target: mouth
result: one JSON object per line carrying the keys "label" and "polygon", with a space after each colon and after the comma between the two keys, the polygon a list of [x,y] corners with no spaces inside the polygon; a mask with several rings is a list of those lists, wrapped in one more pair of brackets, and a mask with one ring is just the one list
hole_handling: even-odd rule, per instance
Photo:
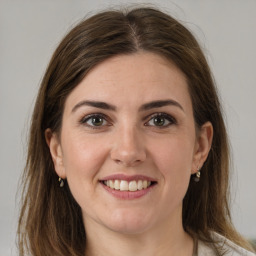
{"label": "mouth", "polygon": [[156,183],[155,181],[141,180],[131,180],[133,181],[121,180],[116,179],[114,180],[107,180],[99,181],[105,186],[106,186],[111,189],[115,190],[124,191],[128,191],[133,192],[143,190],[155,185]]}
{"label": "mouth", "polygon": [[126,191],[130,192],[134,192],[146,190],[156,185],[157,183],[156,181],[148,177],[140,175],[128,176],[126,176],[121,174],[119,175],[115,175],[109,176],[99,181],[105,187],[114,191],[126,192]]}

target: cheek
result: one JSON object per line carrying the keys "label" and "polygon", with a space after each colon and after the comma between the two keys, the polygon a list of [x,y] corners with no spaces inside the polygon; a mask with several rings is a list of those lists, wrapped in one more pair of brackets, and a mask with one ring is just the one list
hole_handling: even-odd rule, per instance
{"label": "cheek", "polygon": [[185,137],[181,138],[179,137],[177,138],[172,138],[159,141],[153,145],[154,147],[155,162],[162,167],[161,169],[165,170],[165,172],[169,173],[168,169],[169,170],[173,170],[180,171],[189,169],[189,173],[192,166],[193,155],[194,149],[194,145],[191,140],[192,139],[186,139]]}
{"label": "cheek", "polygon": [[85,202],[91,208],[93,203],[91,199],[90,201],[90,196],[94,193],[97,186],[98,180],[98,174],[101,166],[106,156],[106,151],[102,146],[102,144],[97,143],[97,141],[85,139],[80,136],[72,137],[70,135],[65,137],[62,144],[63,150],[63,162],[66,174],[67,181],[69,185],[70,190],[73,196],[79,205],[84,209],[85,207]]}
{"label": "cheek", "polygon": [[167,185],[166,187],[168,191],[172,190],[173,192],[181,190],[186,192],[191,174],[192,167],[193,161],[193,152],[194,146],[191,140],[187,139],[183,138],[175,138],[177,139],[172,138],[168,140],[165,140],[157,144],[154,151],[154,161],[158,169],[161,173],[162,177],[164,181]]}
{"label": "cheek", "polygon": [[69,183],[91,183],[95,184],[97,181],[97,175],[99,170],[107,155],[106,150],[102,145],[102,140],[100,144],[98,140],[85,138],[81,135],[73,136],[69,134],[68,136],[63,136],[62,146],[63,150],[63,162],[67,178]]}

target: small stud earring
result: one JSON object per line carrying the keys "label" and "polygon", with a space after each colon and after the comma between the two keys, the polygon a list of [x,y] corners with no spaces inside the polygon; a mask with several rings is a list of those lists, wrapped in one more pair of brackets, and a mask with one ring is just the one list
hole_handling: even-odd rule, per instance
{"label": "small stud earring", "polygon": [[64,185],[64,180],[63,179],[59,177],[59,181],[58,179],[60,187],[62,188]]}
{"label": "small stud earring", "polygon": [[195,173],[194,180],[195,182],[199,182],[201,173],[200,174],[200,169],[198,166],[197,170],[196,175]]}

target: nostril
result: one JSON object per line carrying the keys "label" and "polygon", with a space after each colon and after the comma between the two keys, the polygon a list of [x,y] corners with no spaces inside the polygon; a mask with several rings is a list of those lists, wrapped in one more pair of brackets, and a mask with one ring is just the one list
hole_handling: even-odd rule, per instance
{"label": "nostril", "polygon": [[133,167],[137,165],[141,162],[140,160],[132,161],[119,160],[115,160],[115,162],[119,165],[121,165],[125,167]]}
{"label": "nostril", "polygon": [[121,164],[122,162],[122,161],[118,159],[114,159],[114,160],[117,164]]}
{"label": "nostril", "polygon": [[133,166],[145,161],[146,157],[146,156],[145,152],[123,152],[118,151],[114,152],[111,152],[111,159],[117,163],[117,164],[121,164],[128,167],[129,166]]}

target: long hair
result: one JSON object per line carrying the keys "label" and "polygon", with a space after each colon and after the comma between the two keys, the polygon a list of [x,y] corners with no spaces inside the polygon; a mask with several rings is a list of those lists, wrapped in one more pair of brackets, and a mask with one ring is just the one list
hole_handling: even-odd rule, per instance
{"label": "long hair", "polygon": [[72,29],[61,42],[52,57],[40,87],[32,116],[28,149],[27,160],[23,176],[23,197],[18,229],[18,239],[20,255],[30,254],[36,256],[47,255],[64,256],[62,255],[75,256],[84,255],[85,249],[86,234],[83,224],[81,209],[74,199],[67,184],[60,190],[58,183],[58,177],[55,171],[49,149],[46,143],[44,134],[47,127],[57,133],[61,130],[62,116],[65,100],[69,94],[82,80],[91,69],[103,61],[114,56],[122,54],[131,54],[141,51],[156,53],[173,62],[185,74],[192,103],[195,122],[198,128],[208,121],[212,122],[214,133],[211,150],[207,159],[201,170],[201,181],[195,184],[191,178],[188,190],[183,201],[183,228],[189,233],[199,239],[214,243],[211,232],[215,231],[242,246],[248,248],[246,241],[236,232],[232,225],[228,201],[229,191],[229,153],[227,136],[220,104],[212,76],[207,62],[199,45],[191,32],[175,19],[157,9],[149,8],[138,8],[125,11],[105,11],[84,20]]}

